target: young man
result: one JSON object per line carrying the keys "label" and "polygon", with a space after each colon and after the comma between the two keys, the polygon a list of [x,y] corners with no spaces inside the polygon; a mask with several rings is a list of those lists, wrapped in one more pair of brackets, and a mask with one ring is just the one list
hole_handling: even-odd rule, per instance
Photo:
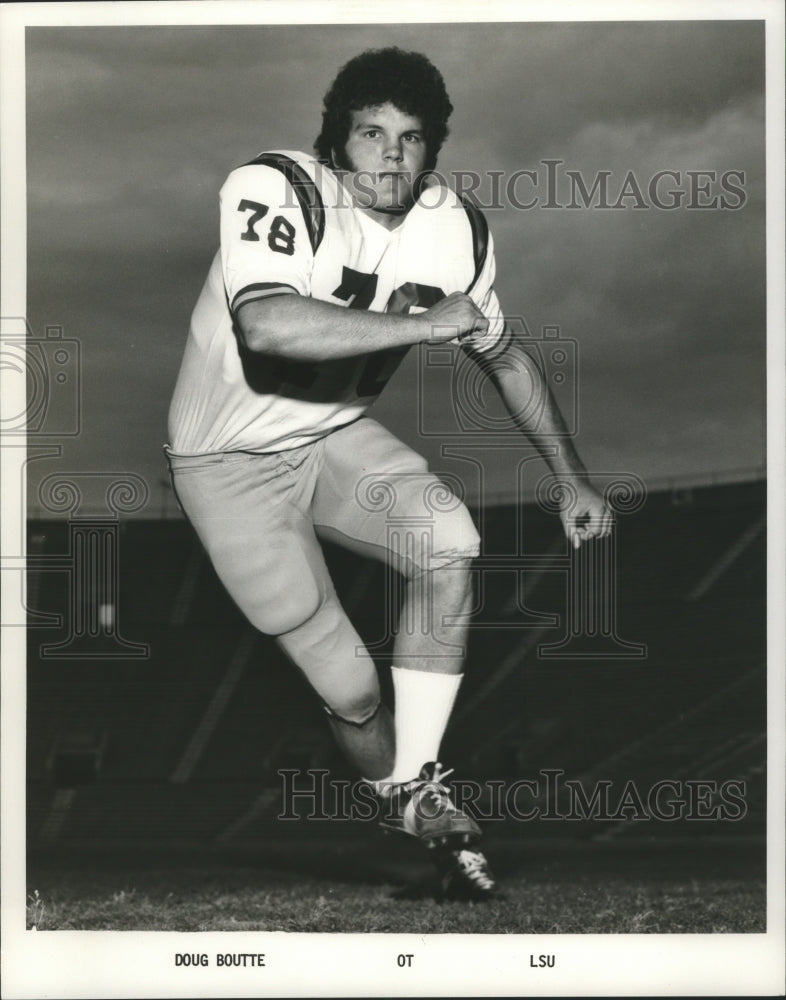
{"label": "young man", "polygon": [[[511,338],[494,293],[494,247],[483,216],[432,176],[452,108],[441,75],[423,55],[387,49],[362,53],[341,70],[326,97],[317,160],[299,152],[266,153],[230,174],[221,192],[221,244],[196,307],[170,414],[168,454],[177,495],[232,597],[254,626],[277,639],[323,701],[332,730],[344,753],[381,796],[385,824],[418,837],[429,848],[447,891],[484,897],[495,889],[474,821],[454,806],[442,781],[439,748],[461,680],[466,621],[471,604],[470,565],[480,546],[469,512],[457,501],[437,509],[431,500],[439,484],[420,457],[364,414],[410,347],[424,341],[458,343],[490,375],[513,419],[564,479],[574,500],[562,519],[574,543],[609,533],[610,516],[566,437],[555,457],[547,447],[564,427],[537,365]],[[336,598],[317,536],[331,538],[393,565],[407,581],[394,650],[395,716],[381,703],[376,667]],[[397,517],[429,525],[416,546],[390,530],[391,504]],[[533,417],[533,392],[547,401]]]}

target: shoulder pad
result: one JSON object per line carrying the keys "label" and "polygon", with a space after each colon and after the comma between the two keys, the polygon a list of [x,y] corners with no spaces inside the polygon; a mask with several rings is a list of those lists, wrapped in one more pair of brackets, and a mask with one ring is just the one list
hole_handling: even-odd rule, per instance
{"label": "shoulder pad", "polygon": [[298,199],[308,232],[312,250],[315,254],[323,239],[325,227],[325,214],[324,203],[316,183],[300,162],[293,157],[300,155],[278,152],[261,153],[253,160],[248,162],[245,166],[262,165],[278,170],[283,174],[293,189]]}

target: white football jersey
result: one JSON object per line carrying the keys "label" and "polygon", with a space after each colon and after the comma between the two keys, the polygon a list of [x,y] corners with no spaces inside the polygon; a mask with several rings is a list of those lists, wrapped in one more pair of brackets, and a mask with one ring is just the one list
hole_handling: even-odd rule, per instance
{"label": "white football jersey", "polygon": [[230,173],[220,193],[220,244],[195,309],[169,416],[170,447],[175,454],[188,455],[230,451],[272,452],[303,446],[356,419],[375,400],[407,351],[403,347],[318,363],[286,362],[246,350],[236,335],[235,318],[241,305],[271,295],[300,293],[344,308],[399,312],[422,311],[454,291],[468,292],[490,322],[486,332],[461,339],[463,348],[480,354],[503,349],[507,332],[493,288],[495,266],[492,240],[481,212],[438,183],[426,187],[401,224],[391,232],[351,205],[350,198],[334,173],[314,159],[298,152],[269,152]]}

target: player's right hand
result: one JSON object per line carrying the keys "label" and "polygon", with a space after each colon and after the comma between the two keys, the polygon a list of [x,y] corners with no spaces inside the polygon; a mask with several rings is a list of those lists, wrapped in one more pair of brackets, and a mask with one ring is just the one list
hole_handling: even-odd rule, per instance
{"label": "player's right hand", "polygon": [[455,291],[418,316],[424,323],[424,339],[434,343],[442,343],[462,338],[470,334],[487,330],[489,322],[467,294]]}

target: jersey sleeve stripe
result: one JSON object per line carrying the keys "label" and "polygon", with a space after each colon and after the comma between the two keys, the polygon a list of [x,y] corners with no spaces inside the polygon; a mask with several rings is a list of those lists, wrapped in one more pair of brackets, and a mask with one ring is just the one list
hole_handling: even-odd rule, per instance
{"label": "jersey sleeve stripe", "polygon": [[240,307],[252,301],[284,294],[299,294],[293,286],[278,282],[266,282],[264,283],[254,283],[246,286],[237,293],[232,300],[230,309],[234,317]]}
{"label": "jersey sleeve stripe", "polygon": [[465,196],[462,196],[461,201],[466,213],[471,227],[475,268],[475,275],[472,283],[467,290],[468,294],[472,291],[483,269],[488,251],[489,235],[488,224],[483,214],[477,206]]}
{"label": "jersey sleeve stripe", "polygon": [[303,215],[312,249],[315,254],[323,239],[325,227],[325,215],[324,204],[317,186],[303,167],[294,160],[282,154],[265,153],[245,165],[264,165],[280,171],[291,185],[298,199]]}

